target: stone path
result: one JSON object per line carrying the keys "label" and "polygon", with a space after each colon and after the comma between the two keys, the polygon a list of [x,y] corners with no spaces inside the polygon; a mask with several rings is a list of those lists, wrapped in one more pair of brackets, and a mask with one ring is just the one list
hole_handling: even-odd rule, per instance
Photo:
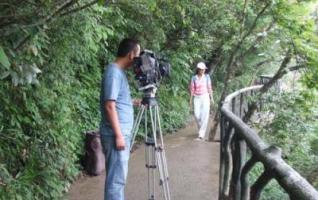
{"label": "stone path", "polygon": [[[167,136],[165,138],[166,153],[170,178],[170,184],[172,200],[218,200],[218,183],[219,161],[219,143],[195,141],[196,133],[196,128],[194,123],[190,123],[186,128],[180,130],[175,134]],[[145,165],[144,145],[141,145],[131,156],[129,168],[128,182],[126,188],[126,200],[148,200],[147,195],[147,175]],[[80,179],[73,184],[67,196],[68,199],[73,200],[103,200],[103,191],[105,175],[104,173],[103,175],[95,177],[86,176]],[[156,200],[163,200],[160,193]],[[161,193],[161,187],[156,190]]]}

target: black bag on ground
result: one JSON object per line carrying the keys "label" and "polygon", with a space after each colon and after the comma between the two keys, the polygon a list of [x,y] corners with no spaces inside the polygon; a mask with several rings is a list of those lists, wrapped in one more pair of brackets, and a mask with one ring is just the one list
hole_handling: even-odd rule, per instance
{"label": "black bag on ground", "polygon": [[85,169],[89,175],[93,175],[96,176],[101,174],[105,169],[105,158],[101,142],[100,135],[99,131],[90,131],[86,133],[85,140],[85,156],[84,163]]}

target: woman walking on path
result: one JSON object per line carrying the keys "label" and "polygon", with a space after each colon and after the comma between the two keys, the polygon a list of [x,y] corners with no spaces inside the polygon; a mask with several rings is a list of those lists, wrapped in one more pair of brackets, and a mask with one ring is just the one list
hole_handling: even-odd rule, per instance
{"label": "woman walking on path", "polygon": [[[196,74],[191,78],[190,87],[190,105],[191,111],[193,107],[194,108],[194,114],[197,124],[199,130],[198,134],[198,138],[195,140],[203,140],[205,137],[206,132],[208,125],[210,109],[210,102],[211,100],[213,104],[212,88],[210,76],[208,74],[204,74],[207,68],[205,64],[203,62],[199,62],[197,65]],[[193,102],[193,106],[192,105]]]}

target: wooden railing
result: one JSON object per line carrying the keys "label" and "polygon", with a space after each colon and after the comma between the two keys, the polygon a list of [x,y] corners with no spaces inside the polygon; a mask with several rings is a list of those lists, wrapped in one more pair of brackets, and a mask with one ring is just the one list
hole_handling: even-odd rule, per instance
{"label": "wooden railing", "polygon": [[[277,147],[266,144],[258,135],[255,130],[251,128],[242,120],[247,112],[249,103],[247,101],[250,96],[254,96],[262,86],[252,86],[254,87],[245,88],[235,92],[226,97],[221,110],[221,128],[220,177],[219,200],[240,200],[259,199],[263,188],[274,178],[286,192],[292,200],[318,200],[318,193],[313,186],[308,183],[305,179],[281,158],[281,150]],[[263,163],[264,171],[253,184],[248,182],[248,174],[257,162]],[[250,157],[247,161],[247,151],[249,152]]]}

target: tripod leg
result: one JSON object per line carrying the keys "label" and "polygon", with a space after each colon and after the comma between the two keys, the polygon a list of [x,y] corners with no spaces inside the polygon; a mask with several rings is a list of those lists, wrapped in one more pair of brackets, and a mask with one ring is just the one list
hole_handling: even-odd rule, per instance
{"label": "tripod leg", "polygon": [[148,197],[147,195],[148,200],[154,200],[155,196],[155,172],[156,164],[155,160],[153,156],[155,151],[154,144],[149,142],[144,143],[146,144],[145,150],[146,160],[146,166],[148,174],[148,187],[147,189],[148,193]]}
{"label": "tripod leg", "polygon": [[156,164],[155,159],[153,156],[155,150],[153,141],[151,139],[148,134],[148,114],[149,110],[148,107],[145,107],[145,119],[144,123],[145,127],[145,157],[146,165],[148,176],[148,183],[147,188],[148,194],[147,199],[150,200],[154,200],[155,198],[155,172]]}
{"label": "tripod leg", "polygon": [[[155,194],[156,172],[156,168],[158,168],[159,176],[160,180],[160,184],[163,188],[164,198],[166,200],[170,200],[170,194],[168,182],[168,172],[164,149],[163,138],[161,129],[160,118],[159,112],[158,105],[153,106],[149,106],[141,105],[140,109],[137,115],[132,131],[131,150],[137,136],[142,118],[144,115],[145,129],[145,145],[146,143],[145,152],[145,157],[146,165],[148,173],[148,200],[155,200]],[[151,130],[150,134],[148,136],[148,111],[150,116]],[[160,135],[157,138],[157,132]]]}
{"label": "tripod leg", "polygon": [[144,105],[141,105],[140,109],[137,115],[135,122],[133,126],[132,134],[132,138],[130,147],[130,151],[131,151],[135,142],[136,136],[138,133],[139,128],[142,117],[146,108]]}
{"label": "tripod leg", "polygon": [[[169,189],[167,183],[167,181],[164,164],[163,153],[162,155],[163,149],[158,145],[157,136],[157,125],[158,116],[156,110],[156,106],[152,106],[149,110],[151,119],[152,130],[154,143],[155,143],[155,158],[156,156],[157,165],[159,173],[160,181],[160,185],[162,185],[163,189],[164,196],[165,200],[170,200],[170,196]],[[153,113],[152,107],[153,108],[154,108],[154,115]]]}
{"label": "tripod leg", "polygon": [[159,106],[156,106],[155,108],[155,112],[157,120],[157,124],[158,126],[161,149],[161,153],[160,155],[162,160],[163,168],[163,175],[165,180],[164,181],[164,186],[166,190],[167,196],[169,200],[171,199],[170,193],[169,182],[169,177],[167,163],[165,152],[164,144],[163,139],[163,135],[161,127],[160,118],[159,110]]}
{"label": "tripod leg", "polygon": [[167,177],[168,178],[169,176],[168,171],[166,158],[164,145],[163,138],[163,134],[162,132],[160,119],[159,108],[160,107],[156,106],[156,113],[158,121],[159,136],[160,138],[161,146],[163,150],[164,165]]}

